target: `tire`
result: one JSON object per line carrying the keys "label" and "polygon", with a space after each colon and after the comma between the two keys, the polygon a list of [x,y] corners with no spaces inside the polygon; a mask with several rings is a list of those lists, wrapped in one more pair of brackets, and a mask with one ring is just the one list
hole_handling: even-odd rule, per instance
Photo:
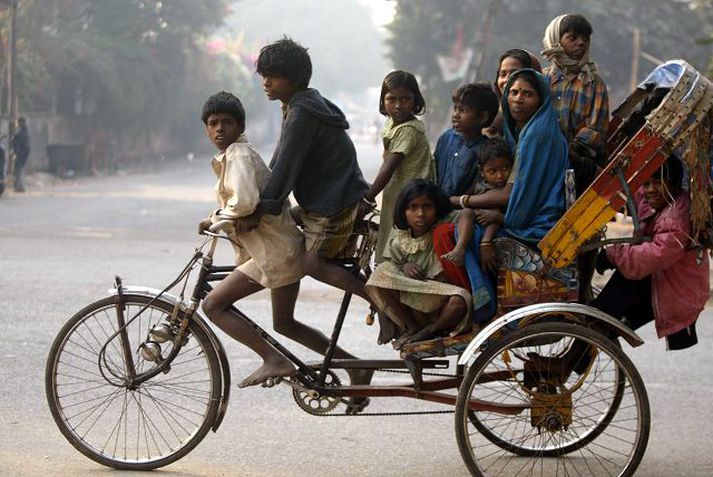
{"label": "tire", "polygon": [[[539,448],[525,447],[503,439],[486,424],[480,421],[478,413],[472,410],[467,410],[469,418],[480,434],[499,447],[518,456],[529,457],[535,456],[548,457],[556,457],[576,451],[589,443],[602,433],[611,422],[617,411],[624,396],[626,380],[624,375],[618,367],[614,371],[613,390],[609,391],[607,398],[601,402],[599,415],[594,421],[594,426],[578,435],[578,439],[560,446],[554,446],[550,448]],[[611,342],[620,349],[618,341]]]}
{"label": "tire", "polygon": [[[510,333],[491,345],[475,360],[459,390],[455,415],[455,431],[461,455],[472,476],[549,475],[611,475],[628,476],[633,474],[643,457],[648,440],[650,425],[650,413],[647,395],[641,378],[633,364],[616,343],[596,332],[580,325],[567,323],[546,322],[531,324]],[[561,360],[541,360],[552,368],[541,366],[532,371],[532,352],[542,357],[561,358],[575,339],[587,344],[589,350],[594,352],[590,367],[581,374],[563,371]],[[496,408],[479,405],[469,408],[470,400],[479,400]]]}
{"label": "tire", "polygon": [[[137,470],[156,469],[176,461],[192,450],[204,437],[214,422],[221,398],[222,377],[217,354],[210,339],[197,323],[190,321],[188,328],[188,339],[167,370],[131,389],[125,384],[125,361],[120,340],[117,336],[106,346],[105,359],[100,359],[100,351],[118,329],[116,310],[118,295],[90,304],[71,318],[55,338],[48,357],[45,373],[46,394],[52,415],[59,429],[71,444],[84,455],[103,465],[118,469]],[[146,340],[150,329],[170,317],[174,305],[157,299],[126,327],[137,375],[156,366],[155,362],[143,360],[138,346]],[[139,295],[124,295],[126,323],[152,299]],[[163,358],[173,349],[172,339],[161,344]]]}

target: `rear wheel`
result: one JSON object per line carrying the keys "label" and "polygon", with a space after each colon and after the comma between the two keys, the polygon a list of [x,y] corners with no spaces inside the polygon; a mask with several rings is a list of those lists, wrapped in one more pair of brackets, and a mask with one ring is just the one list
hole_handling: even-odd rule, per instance
{"label": "rear wheel", "polygon": [[[167,370],[137,386],[130,385],[127,378],[127,363],[119,336],[112,337],[119,329],[117,315],[118,295],[90,304],[70,319],[58,334],[49,353],[45,377],[46,394],[53,417],[60,430],[73,446],[88,457],[104,465],[119,469],[149,470],[164,466],[182,458],[203,439],[214,421],[220,401],[222,376],[216,352],[207,334],[192,320],[188,327],[187,340]],[[124,315],[127,322],[139,314],[127,327],[128,346],[138,375],[157,366],[156,362],[145,360],[139,348],[146,341],[149,331],[157,324],[168,323],[174,306],[159,299],[147,307],[150,298],[138,295],[124,295]],[[170,338],[161,344],[160,354],[164,359],[175,346],[174,339]]]}
{"label": "rear wheel", "polygon": [[[462,457],[472,474],[477,476],[548,475],[632,475],[642,458],[648,441],[650,414],[647,396],[642,380],[631,362],[616,344],[600,334],[580,325],[549,322],[532,324],[511,333],[487,348],[473,363],[460,389],[456,409],[456,434]],[[584,359],[572,370],[574,363],[568,364],[567,353],[575,342],[586,351]]]}

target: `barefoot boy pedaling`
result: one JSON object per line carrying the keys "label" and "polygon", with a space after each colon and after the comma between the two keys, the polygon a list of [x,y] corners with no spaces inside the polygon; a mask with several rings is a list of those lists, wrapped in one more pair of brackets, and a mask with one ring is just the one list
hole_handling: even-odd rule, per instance
{"label": "barefoot boy pedaling", "polygon": [[[254,213],[260,201],[260,193],[270,178],[271,173],[245,135],[245,112],[239,99],[230,93],[222,92],[209,98],[204,106],[202,117],[209,138],[219,151],[211,163],[218,180],[215,187],[219,209],[200,223],[199,230],[224,231],[235,245],[237,268],[210,292],[202,305],[206,315],[221,329],[259,354],[264,361],[262,366],[238,385],[242,387],[263,383],[269,378],[289,376],[295,371],[292,363],[268,343],[252,328],[232,314],[230,307],[234,302],[265,288],[271,288],[274,330],[321,354],[325,352],[329,340],[321,332],[294,319],[294,308],[299,289],[299,281],[303,275],[304,239],[289,213],[290,201],[283,199],[276,213],[262,215],[255,227],[248,231],[237,230],[235,222]],[[348,358],[354,357],[338,348],[334,356]]]}

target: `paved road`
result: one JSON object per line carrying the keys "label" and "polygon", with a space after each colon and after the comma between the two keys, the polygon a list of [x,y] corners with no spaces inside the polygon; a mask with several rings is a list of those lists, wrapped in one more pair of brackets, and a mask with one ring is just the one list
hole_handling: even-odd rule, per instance
{"label": "paved road", "polygon": [[[0,388],[0,475],[119,475],[84,458],[65,441],[53,423],[44,398],[44,363],[53,337],[67,318],[87,303],[104,296],[116,273],[121,274],[125,282],[158,287],[168,282],[187,259],[196,243],[195,224],[212,209],[211,174],[207,165],[198,162],[174,165],[160,173],[79,179],[45,184],[22,195],[7,195],[0,200]],[[452,415],[376,418],[316,418],[297,409],[287,388],[270,389],[254,388],[234,393],[224,423],[217,434],[211,434],[189,456],[159,472],[164,476],[390,475],[467,475],[455,442]],[[699,326],[702,344],[687,352],[667,353],[649,328],[642,333],[648,344],[630,353],[647,383],[652,410],[651,440],[639,474],[647,476],[713,476],[713,399],[713,358],[709,352],[713,338],[711,311],[707,311]],[[325,330],[331,329],[331,318],[337,310],[338,293],[307,280],[297,312],[299,316]],[[393,351],[375,346],[376,330],[362,324],[367,305],[358,301],[351,309],[344,334],[344,345],[359,355],[381,358],[393,358]],[[221,335],[227,348],[234,383],[243,378],[258,364],[253,354]],[[370,411],[443,409],[402,399],[374,401]],[[242,308],[251,316],[269,316],[267,295],[259,294],[244,301]],[[367,177],[374,178],[379,154],[372,146],[360,147]],[[227,250],[220,256],[227,262],[230,258]]]}

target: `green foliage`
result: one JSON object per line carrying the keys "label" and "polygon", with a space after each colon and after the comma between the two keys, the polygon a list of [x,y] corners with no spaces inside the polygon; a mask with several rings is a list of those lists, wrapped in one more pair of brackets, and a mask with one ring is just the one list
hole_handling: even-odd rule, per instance
{"label": "green foliage", "polygon": [[[245,84],[246,80],[234,71],[232,79],[214,72],[202,47],[202,42],[222,24],[229,0],[203,0],[196,2],[189,0],[21,0],[18,9],[18,69],[20,105],[26,109],[49,110],[53,103],[52,91],[63,94],[62,86],[68,86],[70,91],[81,91],[84,114],[90,114],[93,126],[111,130],[114,135],[122,134],[138,138],[162,135],[180,139],[191,131],[201,131],[197,120],[202,101],[217,89],[224,89],[235,83]],[[216,71],[229,69],[230,60],[222,58],[227,63]],[[0,27],[5,27],[8,19],[5,11]]]}

